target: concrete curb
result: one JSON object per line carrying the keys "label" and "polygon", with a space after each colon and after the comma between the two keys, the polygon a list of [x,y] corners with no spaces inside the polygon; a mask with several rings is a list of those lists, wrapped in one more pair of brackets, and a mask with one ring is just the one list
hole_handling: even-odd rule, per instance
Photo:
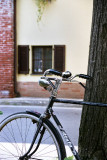
{"label": "concrete curb", "polygon": [[39,98],[25,97],[21,97],[17,98],[4,98],[0,99],[0,105],[43,105],[43,106],[47,104],[48,103],[48,99],[46,98]]}
{"label": "concrete curb", "polygon": [[[1,98],[0,101],[0,105],[18,105],[29,106],[27,105],[32,106],[36,106],[34,105],[39,106],[46,106],[48,104],[49,98],[42,98],[28,97],[20,97],[16,98]],[[53,104],[56,106],[63,107],[75,107],[79,108],[83,106],[79,105],[69,104],[58,103]]]}

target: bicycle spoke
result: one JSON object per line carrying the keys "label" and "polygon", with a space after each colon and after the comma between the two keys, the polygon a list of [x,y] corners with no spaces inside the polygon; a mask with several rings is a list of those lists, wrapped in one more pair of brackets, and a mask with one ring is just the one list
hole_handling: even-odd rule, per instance
{"label": "bicycle spoke", "polygon": [[[34,119],[33,120],[31,115],[23,115],[22,113],[22,117],[19,113],[18,117],[16,114],[16,117],[10,118],[9,121],[6,121],[6,125],[4,122],[4,126],[0,129],[0,160],[17,160],[22,156],[26,154],[30,147],[32,140],[37,129],[37,124],[39,120],[38,118],[33,116]],[[28,156],[32,156],[29,159],[41,160],[62,160],[61,158],[59,159],[58,156],[58,152],[57,147],[59,147],[58,143],[57,145],[57,141],[55,138],[53,134],[50,130],[46,124],[44,125],[43,125],[38,135],[33,147],[32,147],[31,151]]]}
{"label": "bicycle spoke", "polygon": [[[8,126],[6,125],[7,130],[8,130],[10,134],[10,136],[11,134],[14,141],[14,142],[13,144],[11,137],[6,133],[8,132],[3,131],[3,136],[0,136],[1,137],[11,145],[15,148],[16,148],[17,152],[17,154],[20,149],[18,146],[18,145],[15,139],[15,135],[14,137],[12,134],[13,130],[12,131],[11,133],[10,130]],[[5,137],[4,138],[4,136],[5,136]]]}

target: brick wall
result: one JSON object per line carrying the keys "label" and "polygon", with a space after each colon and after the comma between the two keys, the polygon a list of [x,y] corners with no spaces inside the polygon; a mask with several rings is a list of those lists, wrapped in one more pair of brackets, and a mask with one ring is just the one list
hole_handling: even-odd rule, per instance
{"label": "brick wall", "polygon": [[[31,97],[48,97],[50,96],[49,92],[45,90],[45,89],[39,86],[38,82],[18,82],[17,85],[18,92],[20,93],[20,96]],[[84,88],[77,83],[62,83],[59,90],[58,97],[63,98],[77,98],[82,99],[84,96]]]}
{"label": "brick wall", "polygon": [[0,98],[3,97],[13,97],[14,95],[14,0],[0,0]]}

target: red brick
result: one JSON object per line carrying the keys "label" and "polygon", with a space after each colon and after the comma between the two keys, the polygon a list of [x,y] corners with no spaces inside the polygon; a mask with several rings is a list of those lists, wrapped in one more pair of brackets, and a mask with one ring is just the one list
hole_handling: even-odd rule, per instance
{"label": "red brick", "polygon": [[[50,93],[38,85],[38,82],[17,82],[17,86],[18,92],[19,92],[21,96],[36,97],[49,97],[50,95]],[[75,83],[63,83],[60,88],[58,92],[58,97],[63,98],[83,98],[84,94],[84,90],[79,84]],[[74,89],[75,87],[75,92],[73,91]]]}
{"label": "red brick", "polygon": [[14,20],[14,10],[13,6],[15,5],[11,4],[14,2],[11,0],[1,0],[0,3],[0,97],[13,97],[14,95],[14,84],[13,80],[14,76]]}

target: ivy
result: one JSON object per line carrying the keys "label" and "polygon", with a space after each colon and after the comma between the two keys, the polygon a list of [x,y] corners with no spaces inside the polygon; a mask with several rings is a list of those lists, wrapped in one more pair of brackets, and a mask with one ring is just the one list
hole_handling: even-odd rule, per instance
{"label": "ivy", "polygon": [[42,16],[46,7],[48,4],[49,3],[53,1],[54,0],[35,0],[36,4],[38,8],[37,22],[40,22],[42,18]]}

